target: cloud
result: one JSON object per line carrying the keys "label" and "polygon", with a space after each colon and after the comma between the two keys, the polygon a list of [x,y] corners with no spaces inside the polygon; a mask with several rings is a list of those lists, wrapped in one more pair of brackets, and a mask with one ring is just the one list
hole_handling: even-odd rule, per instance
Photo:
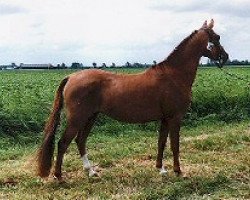
{"label": "cloud", "polygon": [[151,9],[161,11],[165,11],[182,13],[191,12],[206,12],[215,14],[221,14],[229,16],[234,16],[239,17],[246,18],[250,17],[250,13],[246,8],[250,8],[250,1],[246,0],[233,0],[225,2],[224,0],[202,0],[204,1],[196,0],[190,0],[188,1],[184,0],[168,1],[164,0],[162,1],[156,0],[150,7]]}
{"label": "cloud", "polygon": [[3,15],[9,15],[13,14],[24,13],[28,11],[24,8],[20,6],[17,6],[4,3],[0,3],[0,16]]}

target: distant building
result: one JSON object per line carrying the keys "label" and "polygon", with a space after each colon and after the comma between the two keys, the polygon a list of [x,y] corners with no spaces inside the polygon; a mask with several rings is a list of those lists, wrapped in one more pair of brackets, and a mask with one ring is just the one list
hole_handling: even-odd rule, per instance
{"label": "distant building", "polygon": [[27,64],[21,63],[19,68],[22,69],[53,69],[54,67],[53,65],[49,63],[50,64]]}
{"label": "distant building", "polygon": [[11,69],[15,69],[19,67],[14,63],[12,63],[8,65],[0,65],[0,70],[6,70],[4,69],[8,70]]}

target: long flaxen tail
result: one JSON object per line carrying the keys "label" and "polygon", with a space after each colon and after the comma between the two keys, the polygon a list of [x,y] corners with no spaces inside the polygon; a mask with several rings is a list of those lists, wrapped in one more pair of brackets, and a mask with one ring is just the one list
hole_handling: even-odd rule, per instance
{"label": "long flaxen tail", "polygon": [[62,80],[59,86],[55,95],[55,97],[52,110],[49,117],[44,129],[44,139],[42,144],[39,150],[38,149],[37,160],[37,172],[39,176],[43,178],[49,176],[51,167],[52,166],[54,149],[55,143],[55,134],[58,126],[60,122],[60,114],[63,107],[63,101],[64,103],[63,96],[63,91],[66,84],[68,80],[68,76],[66,78]]}

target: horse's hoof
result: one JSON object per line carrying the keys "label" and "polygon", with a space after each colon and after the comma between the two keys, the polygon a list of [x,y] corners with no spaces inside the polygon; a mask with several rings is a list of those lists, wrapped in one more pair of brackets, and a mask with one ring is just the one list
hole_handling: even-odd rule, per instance
{"label": "horse's hoof", "polygon": [[185,179],[189,179],[191,177],[187,174],[182,172],[175,172],[177,178],[178,177]]}
{"label": "horse's hoof", "polygon": [[54,175],[53,178],[54,180],[61,184],[61,183],[65,183],[65,181],[63,177],[62,176],[58,176]]}
{"label": "horse's hoof", "polygon": [[98,177],[99,178],[100,177],[98,173],[95,169],[91,167],[88,171],[88,176],[91,177]]}
{"label": "horse's hoof", "polygon": [[176,176],[177,177],[183,177],[183,175],[182,171],[176,171],[174,172]]}
{"label": "horse's hoof", "polygon": [[98,173],[96,171],[92,170],[90,170],[89,173],[89,177],[98,177],[99,178],[100,177]]}

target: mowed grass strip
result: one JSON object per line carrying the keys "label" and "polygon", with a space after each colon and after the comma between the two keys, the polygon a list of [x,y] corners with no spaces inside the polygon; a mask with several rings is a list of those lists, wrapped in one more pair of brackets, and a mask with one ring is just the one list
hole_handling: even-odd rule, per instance
{"label": "mowed grass strip", "polygon": [[202,199],[231,199],[235,198],[240,199],[246,199],[250,198],[249,190],[250,176],[250,161],[248,153],[250,150],[250,133],[248,123],[244,122],[238,124],[201,125],[194,128],[182,128],[181,133],[181,163],[185,174],[185,178],[177,178],[172,171],[172,155],[168,143],[165,155],[165,165],[169,169],[169,173],[167,177],[162,177],[154,167],[155,163],[157,146],[157,131],[130,130],[129,125],[115,124],[116,128],[109,130],[111,131],[123,129],[123,131],[113,135],[107,134],[108,130],[104,132],[98,127],[93,130],[88,142],[89,156],[99,171],[101,178],[88,178],[82,167],[82,163],[80,159],[77,150],[76,145],[72,143],[65,157],[65,161],[63,167],[63,172],[66,182],[61,184],[57,182],[51,177],[45,181],[40,179],[35,176],[34,167],[34,156],[37,145],[33,143],[34,147],[30,149],[24,148],[26,144],[20,144],[20,155],[16,157],[11,157],[11,151],[8,152],[10,158],[1,162],[0,173],[0,194],[2,199],[118,199]]}

